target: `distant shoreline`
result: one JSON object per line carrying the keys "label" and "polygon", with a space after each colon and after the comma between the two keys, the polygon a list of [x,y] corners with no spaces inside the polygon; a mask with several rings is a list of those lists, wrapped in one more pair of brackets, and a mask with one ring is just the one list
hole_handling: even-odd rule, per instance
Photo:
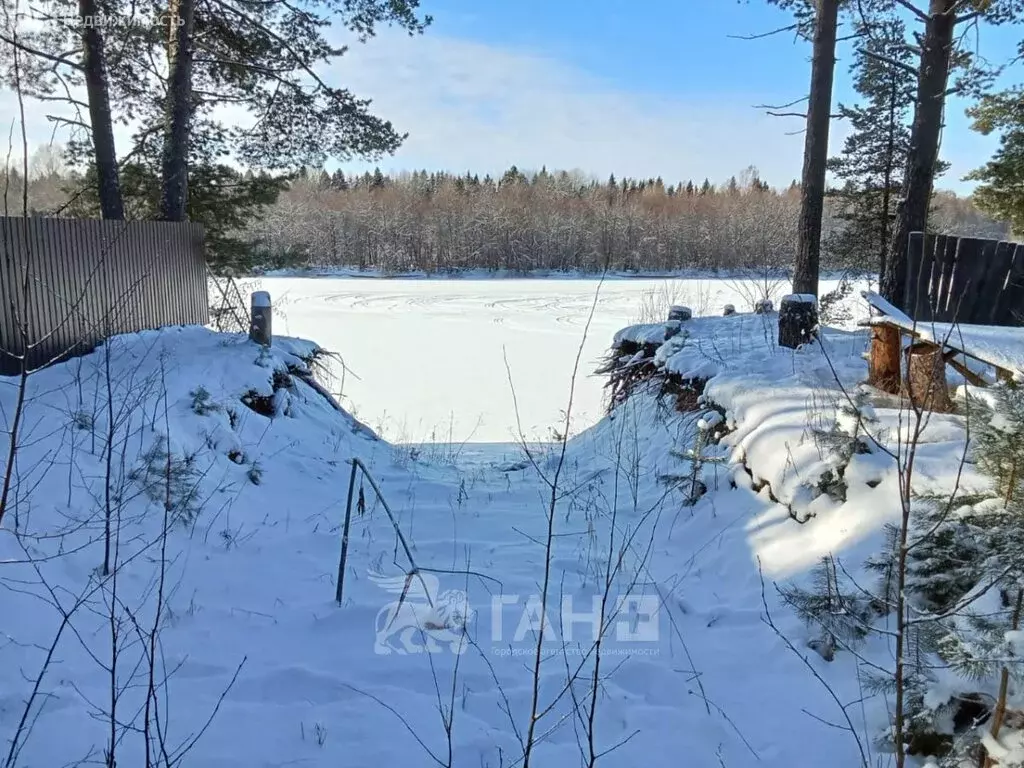
{"label": "distant shoreline", "polygon": [[[249,278],[306,278],[329,279],[402,280],[432,280],[436,281],[457,280],[475,281],[528,280],[598,280],[602,276],[599,272],[538,270],[524,272],[501,270],[470,269],[453,272],[430,273],[419,271],[396,273],[387,273],[376,270],[361,270],[349,267],[324,267],[320,268],[289,268],[250,273],[243,276]],[[673,271],[631,272],[611,271],[604,275],[604,279],[620,281],[637,280],[723,279],[741,279],[745,280],[764,279],[765,272],[755,269],[685,269]],[[840,280],[844,275],[843,271],[822,272],[820,280]],[[788,270],[768,274],[768,280],[789,280]],[[866,275],[850,274],[851,279],[862,279]]]}

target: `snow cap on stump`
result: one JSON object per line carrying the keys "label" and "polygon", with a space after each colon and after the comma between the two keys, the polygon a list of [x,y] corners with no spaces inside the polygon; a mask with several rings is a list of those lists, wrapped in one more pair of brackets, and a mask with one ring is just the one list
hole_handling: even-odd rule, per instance
{"label": "snow cap on stump", "polygon": [[779,346],[795,349],[813,339],[818,325],[817,306],[817,298],[811,294],[791,294],[784,297],[780,303],[779,316]]}
{"label": "snow cap on stump", "polygon": [[681,322],[686,321],[692,318],[692,311],[689,307],[681,305],[672,305],[669,310],[668,320]]}
{"label": "snow cap on stump", "polygon": [[258,344],[268,347],[272,345],[272,307],[270,294],[266,291],[254,291],[251,296],[251,313],[249,338]]}

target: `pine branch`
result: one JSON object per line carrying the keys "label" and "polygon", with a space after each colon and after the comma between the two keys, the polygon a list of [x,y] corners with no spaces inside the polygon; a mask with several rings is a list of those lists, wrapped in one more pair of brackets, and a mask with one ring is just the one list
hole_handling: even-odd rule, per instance
{"label": "pine branch", "polygon": [[917,69],[905,63],[887,56],[872,51],[866,48],[862,48],[858,50],[862,55],[875,60],[903,70],[911,74],[916,78],[920,76]]}
{"label": "pine branch", "polygon": [[766,32],[747,35],[727,35],[729,39],[752,40],[763,39],[783,32],[794,31],[798,31],[798,36],[802,36],[799,32],[800,26],[798,22]]}
{"label": "pine branch", "polygon": [[907,0],[895,0],[895,2],[914,14],[920,21],[927,23],[929,20],[929,15]]}

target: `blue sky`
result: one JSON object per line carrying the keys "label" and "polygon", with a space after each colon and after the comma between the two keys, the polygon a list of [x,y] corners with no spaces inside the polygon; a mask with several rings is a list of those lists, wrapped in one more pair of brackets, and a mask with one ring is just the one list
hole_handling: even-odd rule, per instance
{"label": "blue sky", "polygon": [[[787,34],[754,41],[730,39],[730,35],[760,33],[789,23],[788,15],[760,0],[648,0],[644,3],[604,0],[423,0],[424,9],[436,19],[421,40],[386,34],[356,49],[336,67],[336,79],[359,94],[374,97],[376,111],[411,136],[396,156],[380,161],[383,169],[441,168],[495,173],[514,162],[522,168],[574,168],[597,175],[662,175],[668,180],[709,177],[718,182],[754,164],[769,182],[780,185],[799,175],[803,137],[786,134],[801,128],[801,120],[764,117],[753,104],[788,102],[805,94],[809,77],[809,46]],[[970,131],[963,102],[950,102],[942,151],[953,166],[939,185],[966,193],[972,187],[960,178],[989,157],[997,142]],[[993,61],[1012,57],[1020,29],[981,28],[970,43]],[[853,99],[848,72],[850,49],[843,45],[837,67],[835,102]],[[840,121],[833,126],[833,147],[838,149],[846,129]]]}

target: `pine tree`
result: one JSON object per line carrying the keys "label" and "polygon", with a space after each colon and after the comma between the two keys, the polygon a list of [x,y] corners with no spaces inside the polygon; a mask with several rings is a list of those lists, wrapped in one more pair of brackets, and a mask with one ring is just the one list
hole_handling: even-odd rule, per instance
{"label": "pine tree", "polygon": [[916,87],[916,78],[910,68],[914,51],[905,43],[905,29],[902,20],[894,18],[872,24],[864,33],[867,41],[855,53],[851,69],[854,74],[854,87],[863,100],[856,106],[839,105],[840,113],[849,120],[853,132],[845,139],[842,154],[829,160],[829,169],[842,184],[833,194],[839,205],[838,217],[844,224],[828,241],[829,250],[840,263],[852,266],[863,265],[864,254],[875,254],[880,274],[885,272],[885,264],[892,244],[891,229],[909,147],[911,107]]}
{"label": "pine tree", "polygon": [[1024,88],[1019,87],[1000,94],[985,96],[978,105],[968,113],[974,118],[973,128],[985,135],[1001,130],[1000,145],[992,159],[982,167],[969,174],[966,178],[981,182],[974,192],[973,200],[980,209],[1001,220],[1009,221],[1015,233],[1024,232]]}
{"label": "pine tree", "polygon": [[[120,0],[89,1],[91,12],[76,0],[53,0],[31,37],[20,41],[26,64],[47,74],[32,96],[77,104],[63,83],[78,84],[83,73],[106,93],[88,98],[134,128],[132,150],[121,161],[155,163],[162,178],[160,216],[173,220],[183,218],[189,195],[217,192],[196,190],[191,179],[197,144],[213,157],[212,165],[230,161],[275,173],[291,173],[308,164],[320,168],[327,158],[377,157],[396,150],[405,137],[386,121],[368,112],[369,102],[325,82],[316,70],[332,63],[347,50],[328,38],[325,29],[346,30],[362,42],[373,36],[378,25],[389,24],[418,35],[431,21],[418,16],[418,0],[346,0],[340,3],[314,0],[299,7],[275,2],[255,4],[228,0],[211,4],[182,0],[166,5]],[[109,115],[69,146],[69,160],[82,172],[96,166],[103,212],[110,210],[110,191],[117,182]],[[99,14],[120,20],[114,25],[66,24],[65,18]],[[217,108],[226,103],[254,119],[223,119]],[[9,67],[0,64],[0,81],[6,81]],[[0,0],[13,19],[14,3]],[[124,209],[134,205],[125,196]],[[6,43],[0,53],[6,59]]]}
{"label": "pine tree", "polygon": [[499,186],[506,186],[523,184],[527,183],[527,179],[519,170],[516,165],[512,165],[503,175],[499,183]]}
{"label": "pine tree", "polygon": [[[978,21],[994,24],[1012,23],[1020,20],[1024,11],[1017,0],[901,0],[900,4],[911,9],[923,23],[923,33],[915,40],[920,56],[917,69],[919,73],[907,163],[893,227],[893,244],[880,287],[883,296],[898,307],[903,307],[907,282],[907,260],[905,256],[909,233],[925,230],[932,196],[947,97],[965,88],[969,80],[962,78],[950,88],[950,73],[955,66],[972,62],[969,53],[962,47],[958,50],[957,38]],[[972,78],[982,69],[972,67]]]}

